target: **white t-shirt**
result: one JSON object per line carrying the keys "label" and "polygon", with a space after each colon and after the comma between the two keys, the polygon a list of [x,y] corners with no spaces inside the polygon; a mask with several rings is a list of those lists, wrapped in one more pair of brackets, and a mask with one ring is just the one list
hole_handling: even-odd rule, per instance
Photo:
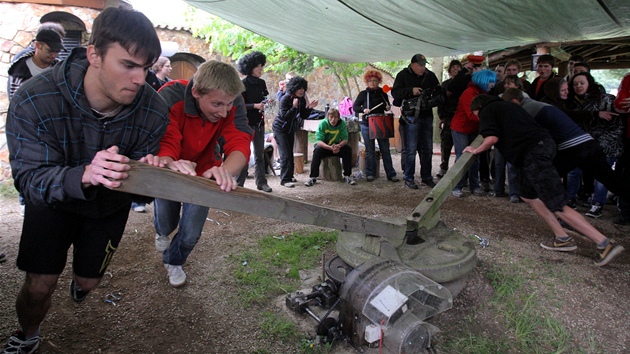
{"label": "white t-shirt", "polygon": [[34,63],[32,57],[29,57],[26,61],[26,65],[27,65],[32,76],[35,76],[41,73],[49,68],[50,67],[45,68],[41,68]]}

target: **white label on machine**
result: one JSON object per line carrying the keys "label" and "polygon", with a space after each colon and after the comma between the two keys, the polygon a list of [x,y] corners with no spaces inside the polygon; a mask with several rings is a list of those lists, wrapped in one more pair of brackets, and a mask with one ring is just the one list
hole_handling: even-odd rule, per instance
{"label": "white label on machine", "polygon": [[389,285],[379,293],[370,303],[373,306],[387,317],[391,317],[397,310],[407,302],[408,298],[404,295]]}
{"label": "white label on machine", "polygon": [[365,327],[365,338],[366,342],[371,343],[373,343],[381,339],[381,330],[380,326],[372,324],[369,325]]}

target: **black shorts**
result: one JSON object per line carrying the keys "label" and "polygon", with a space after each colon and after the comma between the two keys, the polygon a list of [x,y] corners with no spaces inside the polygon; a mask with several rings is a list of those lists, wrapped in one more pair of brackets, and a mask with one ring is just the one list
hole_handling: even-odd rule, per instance
{"label": "black shorts", "polygon": [[17,260],[17,265],[19,269],[27,272],[39,274],[61,274],[65,266],[69,248],[73,244],[73,270],[76,275],[87,278],[100,278],[104,273],[122,237],[129,214],[129,208],[123,208],[119,211],[102,218],[90,218],[61,210],[27,203],[26,205],[22,232]]}
{"label": "black shorts", "polygon": [[521,181],[521,188],[520,195],[525,198],[530,199],[534,199],[539,198],[551,212],[562,211],[567,202],[565,190],[560,177],[553,163],[556,152],[556,146],[552,139],[543,139],[532,147],[527,153],[524,158],[522,167],[518,170]]}

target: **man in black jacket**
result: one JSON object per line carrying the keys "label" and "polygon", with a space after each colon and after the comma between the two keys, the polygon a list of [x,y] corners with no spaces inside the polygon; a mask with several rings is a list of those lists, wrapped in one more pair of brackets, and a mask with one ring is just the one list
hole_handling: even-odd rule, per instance
{"label": "man in black jacket", "polygon": [[404,163],[404,172],[405,186],[412,189],[419,189],[414,180],[416,155],[416,150],[419,154],[421,167],[420,175],[423,183],[432,188],[435,184],[432,175],[433,124],[432,104],[428,102],[434,95],[440,91],[439,81],[434,73],[426,68],[426,58],[421,54],[416,54],[411,59],[410,65],[397,74],[392,90],[392,95],[395,100],[403,102],[402,117],[405,121],[406,127]]}
{"label": "man in black jacket", "polygon": [[531,115],[520,106],[511,102],[503,101],[498,97],[487,95],[479,95],[471,102],[471,109],[480,119],[480,133],[484,138],[483,142],[476,148],[469,146],[463,151],[477,155],[495,146],[509,163],[517,168],[521,177],[521,198],[544,220],[555,235],[554,239],[541,242],[540,246],[544,249],[553,251],[566,252],[577,250],[576,242],[568,235],[557,219],[560,218],[575,230],[593,241],[601,258],[594,262],[598,266],[603,266],[609,263],[617,256],[624,251],[624,247],[605,236],[591,225],[582,215],[568,206],[561,179],[553,163],[557,148],[552,136],[543,126],[539,125]]}

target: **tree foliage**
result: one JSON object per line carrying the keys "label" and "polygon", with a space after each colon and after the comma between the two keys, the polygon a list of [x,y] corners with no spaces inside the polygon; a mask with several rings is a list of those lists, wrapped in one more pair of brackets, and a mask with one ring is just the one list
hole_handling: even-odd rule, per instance
{"label": "tree foliage", "polygon": [[[370,63],[341,63],[303,53],[226,21],[222,19],[191,7],[187,16],[194,35],[205,39],[210,44],[210,49],[232,59],[237,60],[251,50],[258,50],[267,56],[266,70],[282,75],[289,71],[293,71],[303,76],[312,72],[315,68],[323,67],[326,74],[330,74],[335,76],[344,95],[350,97],[355,97],[358,92],[353,92],[353,88],[359,88],[360,84],[357,78],[361,76],[365,68]],[[396,72],[405,67],[407,63],[400,62],[373,63],[372,65],[388,73]]]}

